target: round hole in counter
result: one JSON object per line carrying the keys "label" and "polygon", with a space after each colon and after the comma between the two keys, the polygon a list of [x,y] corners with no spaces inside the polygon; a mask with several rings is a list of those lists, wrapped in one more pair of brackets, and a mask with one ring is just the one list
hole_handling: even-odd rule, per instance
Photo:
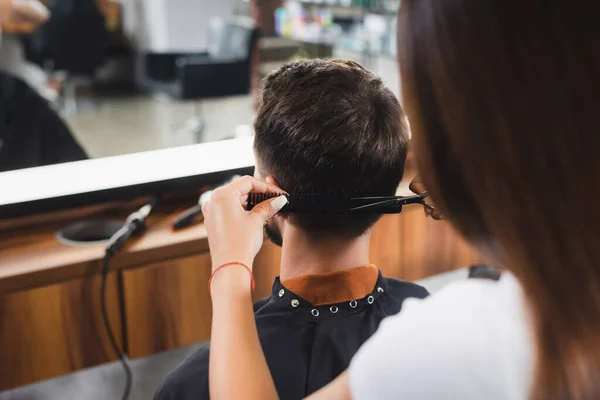
{"label": "round hole in counter", "polygon": [[82,221],[71,224],[57,232],[56,236],[59,241],[65,244],[74,246],[89,245],[95,245],[102,244],[109,240],[112,235],[118,231],[123,225],[123,221],[109,220],[97,220],[95,221]]}

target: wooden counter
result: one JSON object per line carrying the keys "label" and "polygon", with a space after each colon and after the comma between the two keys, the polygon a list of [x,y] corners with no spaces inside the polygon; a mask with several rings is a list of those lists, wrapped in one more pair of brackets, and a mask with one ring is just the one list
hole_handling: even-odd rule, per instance
{"label": "wooden counter", "polygon": [[[117,359],[108,344],[100,315],[99,300],[101,260],[104,246],[71,246],[60,243],[54,233],[74,217],[67,215],[66,219],[38,221],[34,226],[8,229],[5,222],[0,238],[0,356],[0,390],[49,378]],[[211,307],[207,284],[210,271],[210,260],[205,228],[201,223],[179,232],[172,232],[170,226],[174,216],[193,203],[193,199],[160,205],[148,220],[148,230],[144,235],[130,243],[112,262],[107,294],[109,316],[121,342],[131,359],[209,339]],[[380,267],[385,275],[401,279],[413,280],[462,267],[479,261],[479,256],[456,236],[447,223],[425,219],[421,206],[405,207],[402,214],[383,217],[374,229],[371,250],[372,261]],[[265,244],[255,263],[256,299],[267,295],[278,272],[280,249],[271,244]],[[88,212],[87,218],[124,218],[133,208],[131,203],[118,206],[102,207],[98,212]]]}
{"label": "wooden counter", "polygon": [[[31,228],[27,228],[0,233],[0,295],[16,291],[20,291],[54,283],[85,277],[99,273],[104,252],[104,245],[88,245],[74,246],[63,244],[56,239],[56,232],[68,224],[69,220],[60,220]],[[148,231],[138,239],[133,238],[124,251],[116,255],[111,262],[111,269],[129,268],[196,253],[209,251],[204,225],[199,224],[178,232],[171,232],[171,222],[186,206],[171,207],[166,210],[159,210],[151,215],[147,220]],[[122,220],[139,205],[131,207],[120,207],[128,210],[90,215],[84,218],[90,220],[102,218],[117,220]]]}

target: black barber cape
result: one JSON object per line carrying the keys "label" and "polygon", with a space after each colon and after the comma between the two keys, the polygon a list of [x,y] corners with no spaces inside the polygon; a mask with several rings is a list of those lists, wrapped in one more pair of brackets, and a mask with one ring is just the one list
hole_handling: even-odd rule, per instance
{"label": "black barber cape", "polygon": [[[276,279],[270,297],[257,301],[254,306],[255,315],[260,341],[280,398],[286,400],[302,399],[329,383],[347,368],[353,356],[364,342],[374,334],[384,317],[399,313],[403,301],[407,298],[425,298],[429,293],[422,287],[407,282],[383,278],[380,272],[376,285],[368,296],[352,301],[315,307],[287,289]],[[155,396],[155,400],[196,400],[209,398],[208,376],[209,364],[209,342],[191,354],[175,371],[168,376]]]}

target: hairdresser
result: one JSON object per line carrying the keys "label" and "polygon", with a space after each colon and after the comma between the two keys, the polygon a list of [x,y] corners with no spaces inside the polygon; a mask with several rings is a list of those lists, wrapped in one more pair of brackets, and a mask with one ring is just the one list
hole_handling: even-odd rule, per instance
{"label": "hairdresser", "polygon": [[[398,21],[398,48],[404,102],[413,133],[413,146],[423,181],[444,215],[466,239],[509,269],[499,282],[473,280],[452,284],[425,300],[408,300],[400,313],[383,322],[378,332],[359,350],[346,373],[310,398],[326,399],[600,399],[600,227],[600,169],[598,119],[598,94],[600,90],[600,32],[597,21],[600,5],[597,1],[403,0]],[[213,319],[210,370],[210,389],[214,399],[269,399],[277,396],[256,335],[250,292],[250,275],[244,267],[234,265],[218,270],[212,283]],[[205,211],[214,268],[229,261],[251,265],[262,241],[262,224],[284,204],[279,198],[253,212],[245,212],[241,205],[248,191],[276,191],[274,186],[247,178],[231,184],[217,192]]]}

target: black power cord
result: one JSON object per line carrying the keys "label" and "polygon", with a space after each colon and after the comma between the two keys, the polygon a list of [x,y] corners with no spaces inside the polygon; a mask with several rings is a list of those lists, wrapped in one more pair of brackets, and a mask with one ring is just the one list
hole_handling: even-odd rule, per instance
{"label": "black power cord", "polygon": [[109,270],[110,260],[114,254],[120,250],[125,242],[131,237],[142,232],[145,228],[145,221],[148,216],[158,201],[156,198],[129,216],[121,229],[114,234],[108,242],[102,264],[100,298],[101,312],[104,324],[110,343],[124,370],[126,378],[126,384],[121,400],[127,400],[130,394],[132,385],[132,372],[125,358],[124,353],[117,343],[108,315],[106,307],[106,282]]}
{"label": "black power cord", "polygon": [[[121,397],[122,400],[127,400],[130,394],[132,385],[132,372],[126,360],[124,355],[117,342],[108,317],[106,306],[106,286],[107,274],[103,273],[101,281],[100,303],[101,307],[101,312],[105,328],[109,338],[110,343],[115,353],[119,358],[119,360],[124,370],[126,378],[126,385],[123,393]],[[106,253],[103,260],[103,271],[108,272],[109,267],[110,255]]]}

